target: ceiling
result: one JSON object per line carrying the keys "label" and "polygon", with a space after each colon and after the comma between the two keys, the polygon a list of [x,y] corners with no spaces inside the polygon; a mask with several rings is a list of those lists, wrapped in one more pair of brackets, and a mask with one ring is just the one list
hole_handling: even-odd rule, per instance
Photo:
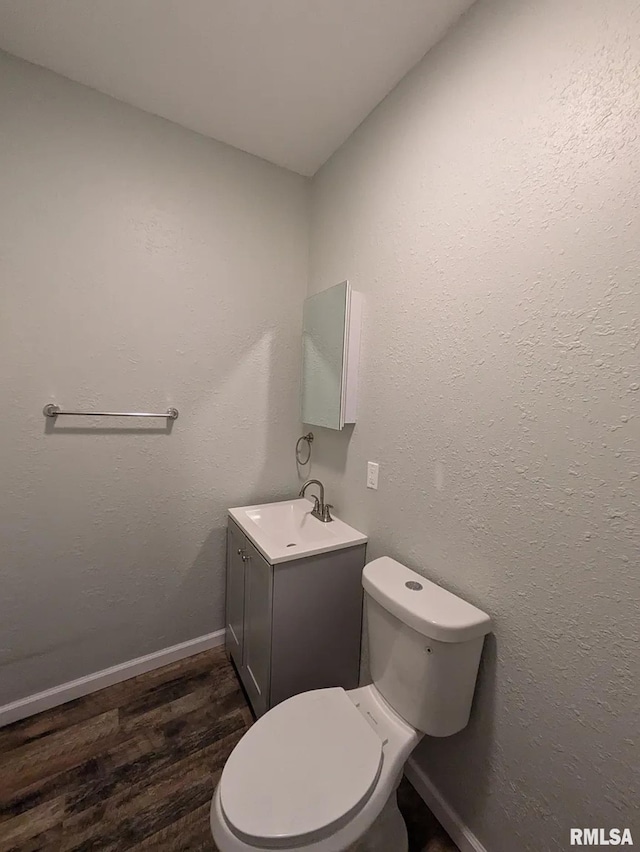
{"label": "ceiling", "polygon": [[128,103],[300,173],[311,176],[345,140],[356,127],[474,1],[470,0],[0,0],[0,48]]}

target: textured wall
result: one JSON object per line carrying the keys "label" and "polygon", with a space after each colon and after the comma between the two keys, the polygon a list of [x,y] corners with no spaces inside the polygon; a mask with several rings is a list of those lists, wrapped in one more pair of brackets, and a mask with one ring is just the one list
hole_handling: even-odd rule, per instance
{"label": "textured wall", "polygon": [[[223,627],[225,510],[228,506],[293,494],[298,483],[293,452],[298,430],[301,321],[307,270],[307,185],[303,179],[22,62],[0,55],[0,384],[2,391],[0,522],[0,704],[96,670]],[[175,404],[181,412],[169,435],[163,421],[60,420],[50,432],[40,410],[51,399],[67,407],[156,410]]]}
{"label": "textured wall", "polygon": [[[425,741],[418,754],[426,772],[491,852],[568,849],[570,826],[633,826],[640,842],[638,754],[638,622],[640,530],[640,207],[640,8],[636,0],[480,2],[394,91],[318,174],[312,189],[311,292],[347,279],[366,296],[358,424],[343,435],[316,428],[313,474],[322,478],[339,515],[371,535],[369,557],[388,553],[492,613],[496,631],[487,644],[472,724],[454,739]],[[367,459],[380,462],[380,490],[365,489]]]}

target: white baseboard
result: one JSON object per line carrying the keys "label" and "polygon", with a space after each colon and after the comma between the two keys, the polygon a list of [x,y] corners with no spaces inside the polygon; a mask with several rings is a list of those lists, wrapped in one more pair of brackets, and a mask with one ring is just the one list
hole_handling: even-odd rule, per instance
{"label": "white baseboard", "polygon": [[225,628],[214,632],[123,663],[63,684],[0,707],[0,727],[41,712],[128,679],[221,645],[225,640]]}
{"label": "white baseboard", "polygon": [[418,766],[414,758],[409,758],[405,768],[405,775],[454,842],[461,852],[488,852],[485,848],[456,813],[444,799],[420,766]]}

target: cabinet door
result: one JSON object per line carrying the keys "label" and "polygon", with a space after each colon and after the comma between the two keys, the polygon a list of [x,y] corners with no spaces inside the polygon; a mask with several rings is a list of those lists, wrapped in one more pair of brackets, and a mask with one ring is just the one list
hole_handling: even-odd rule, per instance
{"label": "cabinet door", "polygon": [[226,611],[226,649],[239,669],[243,663],[245,572],[245,563],[243,559],[246,547],[246,539],[244,534],[229,520],[227,535]]}
{"label": "cabinet door", "polygon": [[247,539],[246,546],[245,579],[244,640],[244,668],[246,675],[243,680],[256,715],[261,716],[269,707],[269,697],[271,658],[272,591],[272,568],[253,545]]}

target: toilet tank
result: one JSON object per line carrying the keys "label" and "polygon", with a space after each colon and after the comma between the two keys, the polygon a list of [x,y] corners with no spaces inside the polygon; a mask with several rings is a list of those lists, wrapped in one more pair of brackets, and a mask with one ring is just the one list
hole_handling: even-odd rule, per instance
{"label": "toilet tank", "polygon": [[433,736],[450,736],[465,727],[469,718],[484,637],[491,629],[491,620],[485,613],[389,557],[383,557],[366,564],[363,573],[368,628],[370,669],[375,688],[398,714],[418,730]]}

